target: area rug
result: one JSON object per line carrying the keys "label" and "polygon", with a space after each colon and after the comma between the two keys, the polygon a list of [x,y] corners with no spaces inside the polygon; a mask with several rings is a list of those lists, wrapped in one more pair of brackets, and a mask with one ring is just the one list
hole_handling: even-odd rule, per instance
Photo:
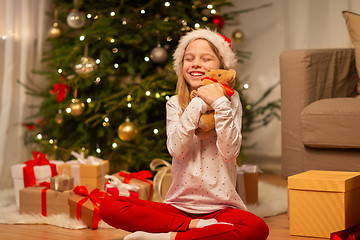
{"label": "area rug", "polygon": [[[15,203],[14,189],[0,190],[0,224],[45,224],[72,229],[83,229],[88,227],[80,220],[70,218],[67,214],[56,215],[45,217],[41,215],[20,215]],[[249,211],[263,218],[281,214],[287,212],[287,188],[276,186],[259,180],[259,200],[257,204],[247,206]],[[101,220],[99,223],[99,228],[113,228]]]}

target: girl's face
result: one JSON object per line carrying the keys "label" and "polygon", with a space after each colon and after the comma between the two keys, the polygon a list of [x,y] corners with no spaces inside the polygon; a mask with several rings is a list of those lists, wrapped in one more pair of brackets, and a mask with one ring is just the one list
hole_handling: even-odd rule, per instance
{"label": "girl's face", "polygon": [[182,72],[185,79],[190,86],[191,90],[194,90],[201,86],[201,80],[203,76],[208,70],[215,69],[220,69],[220,60],[212,49],[207,40],[201,39],[197,39],[189,43],[185,51],[183,62]]}

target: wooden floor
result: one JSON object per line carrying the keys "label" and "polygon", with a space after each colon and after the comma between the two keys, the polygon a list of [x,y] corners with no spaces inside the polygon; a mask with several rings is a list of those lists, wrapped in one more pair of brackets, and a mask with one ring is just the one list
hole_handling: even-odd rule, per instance
{"label": "wooden floor", "polygon": [[[71,230],[48,225],[12,225],[0,224],[0,239],[9,240],[28,240],[32,239],[45,240],[71,240],[76,239],[80,240],[84,239],[99,240],[120,240],[129,233],[124,231],[115,229],[101,229],[93,230],[89,229],[75,230]],[[270,230],[270,234],[267,240],[319,240],[319,238],[315,238],[291,236],[289,234],[289,223],[287,214],[281,214],[281,215],[265,218]],[[265,165],[260,158],[253,158],[253,160],[247,160],[247,163],[254,163],[259,164],[264,173],[260,175],[260,179],[268,182],[283,186],[287,186],[287,182],[280,177],[280,166],[277,159],[270,159]]]}

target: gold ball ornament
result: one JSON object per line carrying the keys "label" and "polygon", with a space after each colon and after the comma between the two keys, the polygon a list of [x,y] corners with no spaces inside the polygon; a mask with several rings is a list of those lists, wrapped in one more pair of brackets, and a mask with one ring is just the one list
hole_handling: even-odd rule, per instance
{"label": "gold ball ornament", "polygon": [[96,62],[93,58],[87,57],[82,57],[79,63],[75,65],[74,70],[77,74],[84,76],[85,76],[96,70],[98,66],[97,66]]}
{"label": "gold ball ornament", "polygon": [[130,141],[132,140],[137,136],[138,130],[135,124],[131,122],[129,118],[126,118],[126,121],[119,126],[118,129],[118,135],[121,140],[126,141]]}
{"label": "gold ball ornament", "polygon": [[62,31],[57,22],[53,23],[53,26],[50,28],[48,33],[51,38],[54,39],[60,37],[62,35]]}
{"label": "gold ball ornament", "polygon": [[239,29],[235,31],[234,31],[232,35],[234,42],[240,43],[243,42],[243,41],[245,37],[245,36],[244,32],[240,29]]}
{"label": "gold ball ornament", "polygon": [[85,104],[78,99],[74,99],[72,103],[70,104],[71,114],[71,115],[76,117],[82,115],[82,112],[83,114],[85,108]]}

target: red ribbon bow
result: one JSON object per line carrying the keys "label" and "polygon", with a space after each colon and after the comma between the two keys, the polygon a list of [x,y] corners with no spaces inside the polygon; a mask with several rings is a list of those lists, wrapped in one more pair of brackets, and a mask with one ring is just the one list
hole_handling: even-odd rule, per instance
{"label": "red ribbon bow", "polygon": [[49,92],[53,94],[57,93],[57,102],[61,102],[65,99],[66,91],[71,87],[68,85],[59,83],[55,83],[57,84],[54,84],[53,88],[54,89]]}
{"label": "red ribbon bow", "polygon": [[77,219],[81,219],[81,209],[83,204],[89,199],[92,201],[94,209],[92,228],[92,229],[96,229],[100,220],[99,207],[100,204],[103,198],[104,199],[107,195],[108,197],[107,193],[101,191],[97,188],[92,191],[91,190],[90,194],[85,186],[76,186],[73,191],[77,194],[85,197],[77,203]]}
{"label": "red ribbon bow", "polygon": [[121,171],[119,172],[119,176],[124,177],[123,183],[124,182],[125,184],[129,184],[131,179],[134,178],[147,183],[150,184],[150,190],[148,200],[150,200],[152,195],[152,182],[147,180],[147,178],[149,178],[153,177],[153,176],[150,171],[146,170],[141,171],[132,173],[128,173]]}
{"label": "red ribbon bow", "polygon": [[38,185],[41,187],[45,187],[46,188],[42,189],[41,196],[41,203],[42,215],[46,217],[47,215],[47,207],[46,192],[50,187],[50,183],[48,182],[42,182]]}
{"label": "red ribbon bow", "polygon": [[34,171],[34,167],[36,166],[40,166],[49,165],[51,169],[51,175],[52,177],[56,175],[57,175],[57,171],[56,166],[55,164],[51,163],[46,159],[46,155],[43,153],[35,151],[33,151],[33,160],[29,160],[25,162],[26,166],[23,169],[23,171],[24,187],[33,186],[36,184],[36,180]]}
{"label": "red ribbon bow", "polygon": [[[224,88],[227,95],[230,97],[234,94],[234,90],[232,88],[225,84],[221,83],[220,83]],[[214,82],[219,83],[218,80],[217,80],[214,78],[209,77],[205,77],[200,80],[202,81],[206,79],[208,79]]]}

